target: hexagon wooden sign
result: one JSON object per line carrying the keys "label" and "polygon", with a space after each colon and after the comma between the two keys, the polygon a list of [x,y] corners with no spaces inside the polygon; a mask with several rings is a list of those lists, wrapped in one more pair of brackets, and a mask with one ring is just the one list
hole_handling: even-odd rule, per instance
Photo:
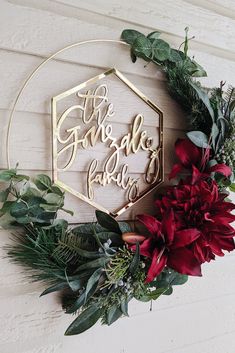
{"label": "hexagon wooden sign", "polygon": [[96,208],[109,213],[115,217],[120,215],[153,189],[163,182],[163,112],[120,72],[113,68],[52,98],[53,166],[53,179],[56,184]]}

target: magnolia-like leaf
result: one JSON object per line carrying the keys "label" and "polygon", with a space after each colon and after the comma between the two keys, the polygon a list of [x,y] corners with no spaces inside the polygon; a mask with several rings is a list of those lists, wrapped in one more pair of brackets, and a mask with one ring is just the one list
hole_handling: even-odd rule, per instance
{"label": "magnolia-like leaf", "polygon": [[99,319],[101,317],[102,311],[100,308],[95,305],[91,305],[93,306],[90,306],[79,315],[72,323],[68,328],[65,333],[66,336],[79,334],[85,331],[94,325]]}
{"label": "magnolia-like leaf", "polygon": [[118,234],[122,234],[122,233],[119,226],[118,222],[108,214],[99,210],[96,210],[96,215],[98,223],[103,227],[110,231],[114,232]]}
{"label": "magnolia-like leaf", "polygon": [[62,290],[66,288],[68,288],[68,283],[66,282],[61,282],[63,283],[58,283],[48,288],[41,293],[40,297],[48,294],[54,292]]}
{"label": "magnolia-like leaf", "polygon": [[214,111],[210,102],[210,100],[206,92],[205,92],[194,82],[189,82],[189,83],[193,89],[194,89],[197,94],[199,98],[204,104],[209,112],[213,122],[215,121]]}
{"label": "magnolia-like leaf", "polygon": [[114,305],[108,310],[107,315],[107,324],[110,325],[120,318],[121,317],[123,313],[120,308],[115,305]]}
{"label": "magnolia-like leaf", "polygon": [[187,133],[188,138],[198,147],[203,148],[210,148],[210,145],[208,143],[208,138],[206,134],[200,131],[191,131]]}
{"label": "magnolia-like leaf", "polygon": [[129,316],[128,311],[128,300],[127,298],[121,302],[121,304],[120,308],[122,312],[125,316]]}
{"label": "magnolia-like leaf", "polygon": [[91,296],[92,296],[97,288],[98,283],[100,278],[103,271],[103,269],[101,268],[99,268],[92,274],[87,283],[85,293],[85,302]]}

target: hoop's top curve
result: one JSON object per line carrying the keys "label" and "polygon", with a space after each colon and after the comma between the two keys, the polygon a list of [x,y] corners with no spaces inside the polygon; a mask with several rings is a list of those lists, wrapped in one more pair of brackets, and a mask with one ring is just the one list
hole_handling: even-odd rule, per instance
{"label": "hoop's top curve", "polygon": [[10,112],[10,114],[7,128],[6,145],[6,152],[7,166],[9,170],[11,166],[10,159],[10,139],[11,129],[13,118],[16,108],[16,106],[24,90],[27,86],[28,84],[38,71],[51,60],[53,59],[59,54],[65,51],[85,44],[100,43],[114,43],[128,46],[130,45],[123,41],[108,39],[92,39],[94,40],[89,40],[77,42],[67,46],[59,50],[51,55],[47,58],[33,70],[33,72],[28,76],[23,85],[20,89],[13,104],[13,106]]}

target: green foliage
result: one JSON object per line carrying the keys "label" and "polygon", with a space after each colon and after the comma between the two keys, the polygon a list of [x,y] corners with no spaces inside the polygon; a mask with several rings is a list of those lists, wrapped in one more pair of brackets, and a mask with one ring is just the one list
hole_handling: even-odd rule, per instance
{"label": "green foliage", "polygon": [[[40,174],[35,179],[35,183],[29,181],[29,177],[17,173],[17,169],[11,169],[9,170],[0,171],[0,181],[3,181],[7,183],[5,190],[2,190],[0,196],[0,200],[3,204],[0,210],[0,225],[5,226],[14,225],[23,227],[26,225],[34,225],[38,226],[39,224],[47,226],[53,224],[59,210],[63,210],[67,212],[72,212],[63,209],[64,203],[64,193],[56,186],[52,182],[50,178],[46,175]],[[5,222],[6,218],[10,221]]]}
{"label": "green foliage", "polygon": [[65,335],[74,335],[79,334],[85,331],[94,325],[99,319],[101,317],[102,311],[97,305],[93,305],[91,306],[90,306],[79,315],[72,323],[68,328],[65,333]]}
{"label": "green foliage", "polygon": [[197,146],[203,148],[210,148],[210,147],[207,135],[200,131],[191,131],[187,133],[188,138]]}
{"label": "green foliage", "polygon": [[213,157],[218,153],[227,138],[231,138],[232,125],[234,125],[235,111],[235,93],[234,88],[230,87],[227,92],[223,92],[223,82],[220,87],[209,91],[202,88],[200,82],[193,79],[196,77],[203,77],[207,75],[204,69],[193,59],[188,56],[189,43],[188,32],[188,28],[185,28],[184,50],[171,48],[168,43],[160,38],[160,32],[153,32],[146,36],[139,32],[128,29],[123,31],[121,37],[123,40],[130,44],[132,57],[135,62],[137,57],[141,58],[148,62],[150,61],[162,68],[166,75],[169,91],[172,96],[182,107],[186,112],[193,130],[188,137],[199,147],[205,147],[209,143],[212,148]]}

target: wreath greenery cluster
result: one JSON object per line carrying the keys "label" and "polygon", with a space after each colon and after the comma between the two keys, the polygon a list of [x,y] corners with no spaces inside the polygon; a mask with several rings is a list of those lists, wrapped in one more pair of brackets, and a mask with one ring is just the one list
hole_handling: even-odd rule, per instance
{"label": "wreath greenery cluster", "polygon": [[1,227],[15,226],[12,244],[7,247],[8,255],[13,261],[26,267],[31,280],[44,282],[49,286],[41,295],[59,291],[63,308],[67,314],[76,314],[76,318],[66,331],[66,335],[78,334],[88,329],[101,319],[102,323],[110,325],[123,315],[128,315],[128,304],[132,298],[145,302],[155,300],[161,295],[168,295],[172,293],[172,286],[186,283],[188,275],[201,275],[201,264],[223,254],[224,250],[233,251],[235,231],[230,224],[235,218],[231,212],[235,207],[228,199],[228,190],[235,191],[233,179],[235,164],[235,90],[231,87],[224,93],[224,82],[217,88],[210,90],[203,89],[195,78],[206,76],[205,70],[188,55],[188,29],[184,42],[179,49],[172,49],[168,43],[159,38],[161,33],[155,31],[146,36],[138,31],[128,29],[123,31],[121,38],[130,44],[132,61],[141,58],[162,68],[165,74],[170,94],[179,102],[188,117],[190,129],[186,139],[177,140],[175,148],[179,162],[173,167],[170,177],[175,179],[182,170],[186,170],[188,174],[173,186],[165,187],[162,194],[158,196],[155,206],[156,212],[155,216],[141,215],[137,218],[148,230],[141,229],[138,222],[132,227],[127,222],[118,222],[107,214],[96,210],[97,222],[84,224],[72,227],[65,220],[57,218],[58,211],[72,212],[64,209],[64,192],[54,185],[48,176],[40,174],[32,180],[27,176],[18,173],[17,168],[0,172],[0,180],[3,184],[0,199],[2,206],[0,210]]}

